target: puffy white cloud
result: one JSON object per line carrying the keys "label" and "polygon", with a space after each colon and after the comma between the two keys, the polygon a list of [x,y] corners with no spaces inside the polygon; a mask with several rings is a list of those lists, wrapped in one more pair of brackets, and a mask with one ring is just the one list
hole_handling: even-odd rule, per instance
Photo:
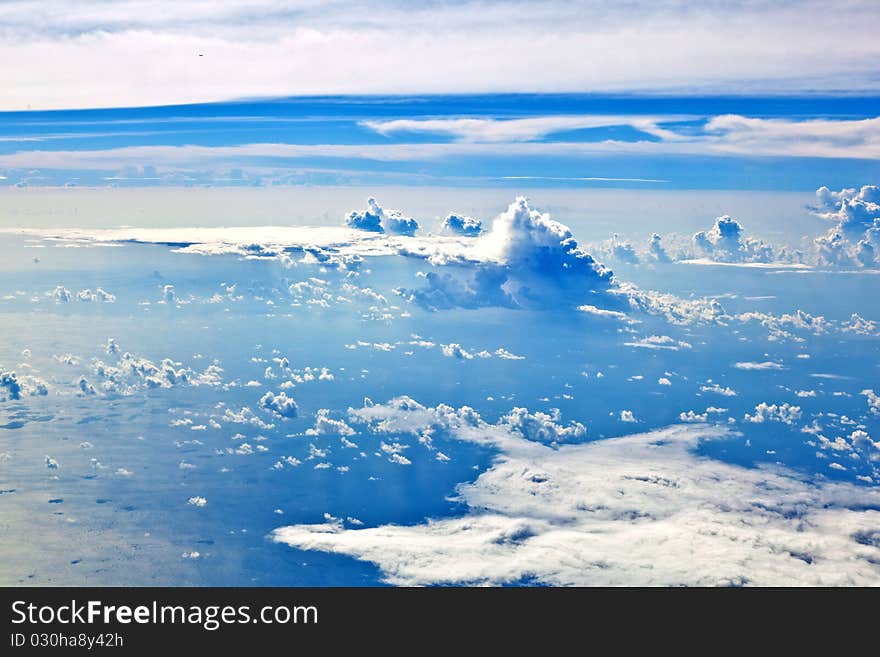
{"label": "puffy white cloud", "polygon": [[724,396],[737,396],[737,392],[729,387],[724,387],[716,383],[706,385],[702,385],[699,389],[703,392],[710,392]]}
{"label": "puffy white cloud", "polygon": [[346,218],[346,223],[348,227],[371,232],[396,234],[413,236],[420,226],[415,219],[406,217],[398,211],[385,209],[377,203],[376,198],[371,197],[367,198],[367,209],[362,211],[351,211]]}
{"label": "puffy white cloud", "polygon": [[717,218],[712,228],[708,231],[699,231],[693,236],[692,241],[698,252],[716,261],[723,262],[753,262],[762,263],[773,262],[776,258],[773,248],[762,241],[744,235],[744,230],[741,224],[729,216],[725,215]]}
{"label": "puffy white cloud", "polygon": [[532,208],[525,197],[519,197],[493,221],[491,228],[469,243],[466,249],[433,258],[433,263],[455,265],[456,274],[430,272],[424,276],[428,285],[419,291],[397,290],[404,296],[432,308],[454,307],[559,305],[569,303],[573,298],[581,303],[595,298],[599,306],[622,303],[608,294],[614,284],[612,272],[579,247],[569,228]]}
{"label": "puffy white cloud", "polygon": [[296,418],[298,413],[298,408],[297,404],[293,398],[288,397],[285,391],[281,391],[276,394],[269,390],[259,401],[260,408],[270,412],[279,417],[284,418]]}
{"label": "puffy white cloud", "polygon": [[441,344],[441,350],[444,356],[449,357],[466,360],[474,359],[474,355],[470,352],[461,347],[461,345],[457,343],[453,343],[449,344]]}
{"label": "puffy white cloud", "polygon": [[462,215],[454,213],[450,213],[444,220],[443,225],[443,229],[454,234],[469,237],[477,237],[483,230],[482,222],[469,216]]}
{"label": "puffy white cloud", "polygon": [[558,408],[551,409],[550,414],[539,411],[531,414],[527,408],[517,407],[499,419],[499,426],[505,427],[529,440],[547,443],[553,443],[571,441],[579,441],[587,436],[587,428],[579,422],[572,422],[567,425],[561,424],[561,414]]}
{"label": "puffy white cloud", "polygon": [[816,191],[817,203],[813,210],[819,216],[836,224],[825,234],[815,239],[814,243],[819,261],[825,264],[843,266],[860,265],[866,267],[873,267],[877,265],[877,247],[880,247],[880,187],[873,185],[866,185],[859,189],[849,188],[835,192],[824,186]]}
{"label": "puffy white cloud", "polygon": [[792,405],[786,402],[778,405],[762,402],[755,406],[755,411],[753,415],[745,414],[744,419],[748,422],[754,423],[775,422],[779,422],[791,425],[796,421],[800,419],[802,415],[801,407]]}
{"label": "puffy white cloud", "polygon": [[0,367],[0,400],[21,400],[23,396],[46,396],[48,393],[48,386],[46,382],[39,378],[34,376],[20,376],[14,371],[8,371]]}
{"label": "puffy white cloud", "polygon": [[316,419],[315,426],[306,430],[305,434],[311,436],[328,435],[351,436],[356,432],[343,420],[338,420],[331,418],[329,409],[319,409],[316,414]]}
{"label": "puffy white cloud", "polygon": [[194,496],[187,499],[187,504],[192,506],[199,507],[203,507],[207,505],[207,499],[203,497],[199,496]]}
{"label": "puffy white cloud", "polygon": [[[273,539],[296,548],[344,554],[377,564],[388,583],[400,585],[451,584],[499,584],[535,581],[552,585],[813,585],[877,584],[880,580],[880,546],[871,539],[880,520],[880,490],[844,484],[805,481],[801,475],[775,468],[745,468],[693,454],[701,441],[734,437],[724,427],[682,426],[620,438],[554,448],[520,438],[514,432],[455,422],[446,424],[455,438],[484,443],[488,434],[500,451],[493,465],[474,482],[458,486],[459,499],[468,506],[464,516],[420,523],[348,529],[336,524],[296,525],[275,529]],[[385,407],[385,418],[407,424],[409,412]],[[438,414],[457,417],[458,412]]]}
{"label": "puffy white cloud", "polygon": [[866,389],[861,392],[867,399],[868,404],[870,412],[875,415],[880,415],[880,394],[875,393],[872,389]]}
{"label": "puffy white cloud", "polygon": [[635,417],[633,412],[630,410],[622,410],[620,414],[620,421],[628,423],[634,423],[638,421]]}
{"label": "puffy white cloud", "polygon": [[[221,376],[223,370],[216,364],[209,365],[203,372],[199,373],[168,358],[162,359],[158,364],[146,358],[124,351],[113,364],[99,360],[92,361],[92,372],[102,380],[100,386],[107,392],[129,395],[141,387],[152,389],[173,387],[179,385],[201,385],[216,386],[222,383]],[[110,355],[118,355],[119,349],[118,345],[112,338],[104,349]]]}

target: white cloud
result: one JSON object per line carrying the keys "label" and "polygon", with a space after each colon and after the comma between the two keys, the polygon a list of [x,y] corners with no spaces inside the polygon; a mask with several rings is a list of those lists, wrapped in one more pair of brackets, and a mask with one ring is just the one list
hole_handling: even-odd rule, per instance
{"label": "white cloud", "polygon": [[418,222],[414,219],[403,216],[400,212],[393,210],[388,210],[379,205],[374,197],[369,197],[367,201],[368,208],[363,211],[351,211],[346,218],[346,225],[351,228],[372,232],[381,233],[385,232],[413,236],[418,229]]}
{"label": "white cloud", "polygon": [[582,303],[592,297],[607,307],[611,303],[622,305],[619,300],[612,300],[607,293],[613,285],[612,272],[579,247],[570,229],[549,216],[531,208],[526,197],[519,197],[493,221],[491,229],[475,239],[467,241],[465,247],[436,253],[430,260],[439,265],[455,265],[464,270],[456,275],[431,272],[424,275],[428,286],[419,290],[397,290],[402,296],[432,308],[496,306],[540,306],[570,303],[573,296]]}
{"label": "white cloud", "polygon": [[669,336],[663,335],[651,335],[641,339],[624,343],[625,346],[655,350],[666,350],[677,351],[683,349],[691,349],[692,345],[688,342],[675,340]]}
{"label": "white cloud", "polygon": [[874,62],[880,54],[874,38],[880,26],[871,2],[851,2],[833,9],[814,1],[776,4],[752,3],[715,4],[709,9],[669,1],[620,5],[606,0],[586,5],[471,2],[416,6],[385,2],[378,4],[244,1],[151,3],[128,0],[120,3],[17,0],[0,4],[0,21],[3,25],[0,60],[18,63],[0,70],[3,109],[115,106],[187,103],[238,97],[355,93],[447,93],[517,91],[616,91],[757,92],[877,89]]}
{"label": "white cloud", "polygon": [[748,422],[754,423],[775,422],[779,422],[791,425],[796,421],[800,419],[802,415],[801,407],[792,405],[786,402],[778,405],[762,402],[755,406],[755,411],[753,415],[745,414],[744,419]]}
{"label": "white cloud", "polygon": [[677,133],[661,128],[658,124],[664,121],[678,121],[695,118],[690,116],[669,115],[665,116],[589,115],[575,116],[553,116],[518,119],[471,118],[418,119],[398,119],[382,121],[366,121],[362,124],[383,135],[402,133],[423,133],[449,136],[464,142],[479,143],[506,143],[538,140],[558,132],[592,128],[630,126],[652,136],[675,140],[680,137]]}
{"label": "white cloud", "polygon": [[[295,548],[340,553],[377,564],[389,583],[401,585],[450,584],[498,584],[534,581],[552,585],[817,585],[876,584],[880,582],[879,549],[870,539],[880,520],[880,493],[870,488],[825,482],[813,483],[792,472],[770,468],[744,468],[693,454],[700,441],[734,437],[724,429],[701,426],[676,427],[615,439],[551,448],[490,426],[474,426],[473,422],[446,422],[456,438],[484,442],[488,434],[501,451],[492,466],[473,483],[459,485],[457,494],[468,510],[462,517],[359,529],[345,529],[338,524],[296,525],[279,528],[271,536]],[[409,413],[388,407],[379,415],[410,423]],[[421,407],[420,414],[459,418],[459,412]]]}
{"label": "white cloud", "polygon": [[771,361],[754,362],[750,361],[735,362],[733,366],[737,369],[750,371],[757,370],[761,371],[772,370],[781,370],[785,368],[779,363]]}
{"label": "white cloud", "polygon": [[286,392],[282,390],[277,394],[270,391],[261,397],[259,402],[260,408],[270,412],[279,417],[284,418],[293,418],[297,417],[298,411],[298,406],[294,399],[287,396]]}
{"label": "white cloud", "polygon": [[316,414],[316,419],[315,426],[306,430],[306,435],[312,436],[327,435],[352,436],[355,432],[345,421],[331,418],[329,409],[319,409]]}
{"label": "white cloud", "polygon": [[695,234],[692,239],[693,244],[699,253],[719,262],[737,262],[768,263],[775,262],[778,258],[772,247],[760,240],[745,236],[743,227],[740,223],[726,215],[717,218],[712,228],[708,231],[700,231]]}
{"label": "white cloud", "polygon": [[579,441],[587,436],[587,428],[579,422],[573,422],[566,425],[561,424],[561,414],[558,408],[551,409],[550,413],[539,412],[531,413],[526,408],[516,407],[509,413],[501,417],[498,424],[518,434],[529,440],[553,444],[558,442],[573,441]]}
{"label": "white cloud", "polygon": [[476,237],[482,232],[483,228],[481,221],[468,216],[454,213],[450,213],[444,220],[443,225],[443,229],[454,234],[470,237]]}
{"label": "white cloud", "polygon": [[831,265],[873,267],[878,265],[877,252],[880,247],[880,187],[873,185],[866,185],[859,189],[847,188],[835,192],[824,186],[816,190],[817,204],[813,209],[816,214],[825,219],[836,223],[826,234],[815,239],[814,243],[820,262]]}
{"label": "white cloud", "polygon": [[465,360],[469,360],[474,358],[474,355],[470,352],[461,347],[461,345],[457,343],[451,343],[449,344],[442,344],[441,347],[442,354],[447,357]]}
{"label": "white cloud", "polygon": [[0,400],[21,400],[22,396],[46,396],[48,393],[48,386],[46,382],[39,378],[34,376],[20,376],[13,371],[7,371],[0,367]]}
{"label": "white cloud", "polygon": [[703,392],[710,392],[724,396],[737,396],[737,392],[729,387],[724,387],[716,383],[705,385],[701,386],[700,390]]}

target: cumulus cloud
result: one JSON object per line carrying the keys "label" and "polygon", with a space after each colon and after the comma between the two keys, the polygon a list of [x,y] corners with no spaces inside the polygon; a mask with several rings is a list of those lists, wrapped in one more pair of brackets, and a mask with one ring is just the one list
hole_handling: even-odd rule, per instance
{"label": "cumulus cloud", "polygon": [[405,297],[432,308],[454,307],[556,305],[570,303],[573,298],[583,303],[592,298],[597,299],[599,308],[614,303],[608,293],[614,284],[612,272],[579,247],[570,229],[549,216],[531,208],[525,197],[519,197],[493,221],[491,228],[472,241],[465,251],[432,259],[435,264],[457,265],[457,274],[429,272],[425,277],[428,285],[420,290],[397,290]]}
{"label": "cumulus cloud", "polygon": [[388,210],[379,205],[374,197],[368,197],[367,202],[367,209],[362,211],[351,211],[346,218],[346,225],[353,228],[370,232],[397,234],[413,236],[420,226],[415,219],[406,217],[396,210]]}
{"label": "cumulus cloud", "polygon": [[281,418],[293,418],[297,417],[298,411],[298,406],[294,399],[287,396],[286,391],[281,391],[276,394],[269,390],[259,401],[260,408],[270,412]]}
{"label": "cumulus cloud", "polygon": [[790,425],[801,418],[802,413],[800,407],[792,405],[786,402],[778,405],[762,402],[755,406],[755,410],[754,414],[745,414],[744,419],[748,422],[754,423],[775,422],[785,423]]}
{"label": "cumulus cloud", "polygon": [[880,187],[873,185],[867,185],[857,189],[849,187],[835,192],[824,186],[816,191],[817,204],[811,209],[819,216],[834,223],[827,233],[814,240],[819,260],[825,264],[842,266],[859,265],[865,267],[873,267],[878,264],[877,251],[880,246]]}
{"label": "cumulus cloud", "polygon": [[0,367],[0,401],[12,400],[13,401],[21,400],[25,396],[46,396],[48,393],[48,386],[46,382],[39,378],[34,376],[20,376],[14,371],[8,371]]}
{"label": "cumulus cloud", "polygon": [[764,263],[773,262],[776,258],[773,248],[762,241],[745,235],[743,226],[737,221],[729,216],[725,215],[716,219],[715,223],[709,231],[699,231],[693,236],[692,241],[698,253],[718,262],[741,262]]}
{"label": "cumulus cloud", "polygon": [[431,410],[407,401],[365,409],[374,421],[414,427],[426,422],[444,426],[457,439],[495,445],[499,452],[493,465],[475,481],[458,486],[458,497],[468,508],[463,516],[414,524],[349,529],[335,523],[281,527],[273,532],[272,539],[296,548],[339,553],[377,564],[391,585],[544,583],[554,585],[709,585],[876,584],[880,579],[880,547],[871,539],[880,520],[880,492],[847,484],[809,482],[793,472],[771,468],[744,468],[694,454],[701,441],[735,437],[727,429],[696,424],[578,445],[551,446],[528,440],[502,425],[486,425],[465,410],[440,407]]}
{"label": "cumulus cloud", "polygon": [[454,234],[469,237],[475,237],[479,235],[483,229],[481,221],[471,217],[454,213],[450,213],[444,220],[443,225],[443,229]]}
{"label": "cumulus cloud", "polygon": [[351,436],[356,432],[343,420],[339,420],[331,418],[329,409],[319,409],[316,414],[315,426],[306,430],[306,435],[312,436],[327,435]]}
{"label": "cumulus cloud", "polygon": [[529,440],[548,443],[553,443],[571,441],[579,441],[587,436],[587,428],[579,422],[572,422],[567,425],[561,424],[561,414],[558,408],[551,409],[550,413],[539,412],[530,413],[527,408],[517,407],[499,419],[499,424],[521,435]]}

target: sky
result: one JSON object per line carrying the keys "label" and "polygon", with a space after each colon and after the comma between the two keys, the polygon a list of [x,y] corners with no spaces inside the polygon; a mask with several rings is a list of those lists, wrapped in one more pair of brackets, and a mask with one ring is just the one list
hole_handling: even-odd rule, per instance
{"label": "sky", "polygon": [[7,112],[0,125],[0,186],[304,185],[431,185],[491,187],[618,187],[660,189],[750,189],[812,191],[825,184],[837,188],[870,183],[877,178],[880,155],[879,98],[842,96],[669,96],[523,93],[425,96],[340,96],[223,102],[161,107]]}
{"label": "sky", "polygon": [[156,0],[86,1],[81,2],[13,0],[0,5],[0,61],[7,62],[0,73],[0,108],[8,110],[163,105],[261,97],[326,94],[392,94],[534,92],[768,93],[787,94],[827,92],[853,94],[878,91],[880,80],[874,63],[880,53],[876,38],[880,22],[874,2],[855,0],[847,3],[735,1],[693,4],[676,0],[617,2],[426,2],[415,7],[404,2],[222,1],[161,2]]}
{"label": "sky", "polygon": [[880,13],[875,2],[435,2],[9,1],[0,3],[0,505],[0,584],[407,585],[876,585],[880,580],[880,393],[877,374],[880,333]]}
{"label": "sky", "polygon": [[162,2],[154,0],[58,2],[11,1],[0,4],[0,60],[8,63],[0,72],[0,186],[304,185],[441,185],[445,186],[796,190],[869,184],[877,178],[880,143],[879,13],[874,2],[711,2],[696,7],[686,2],[465,2],[411,4],[395,2]]}

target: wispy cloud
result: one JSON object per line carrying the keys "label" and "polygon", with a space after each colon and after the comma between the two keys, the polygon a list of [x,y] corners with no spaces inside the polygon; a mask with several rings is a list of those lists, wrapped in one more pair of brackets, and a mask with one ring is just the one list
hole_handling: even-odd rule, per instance
{"label": "wispy cloud", "polygon": [[[880,159],[880,118],[843,121],[763,119],[726,115],[710,119],[703,131],[692,134],[675,133],[657,140],[628,141],[608,140],[597,142],[523,141],[527,134],[536,135],[534,124],[529,124],[531,132],[519,125],[508,130],[498,121],[481,122],[478,134],[490,133],[487,140],[466,140],[441,143],[323,144],[259,143],[215,147],[199,145],[163,146],[133,146],[104,149],[72,150],[26,150],[0,155],[0,167],[103,170],[146,164],[170,169],[203,166],[242,166],[269,159],[279,168],[299,166],[298,159],[325,158],[393,162],[429,161],[460,157],[495,157],[499,158],[543,156],[575,158],[599,154],[642,155],[754,156]],[[533,179],[529,176],[508,176],[504,179]],[[660,179],[639,179],[638,182],[664,182]],[[604,178],[566,178],[598,181]],[[498,141],[505,134],[514,141]],[[557,125],[548,117],[546,124]]]}
{"label": "wispy cloud", "polygon": [[649,135],[666,140],[676,140],[681,138],[679,134],[658,125],[662,122],[693,120],[693,116],[638,116],[616,115],[583,115],[579,116],[551,116],[520,119],[469,118],[425,119],[420,120],[402,119],[383,121],[365,121],[360,124],[383,135],[420,133],[449,136],[459,141],[477,143],[494,143],[535,141],[559,132],[596,128],[627,126]]}

